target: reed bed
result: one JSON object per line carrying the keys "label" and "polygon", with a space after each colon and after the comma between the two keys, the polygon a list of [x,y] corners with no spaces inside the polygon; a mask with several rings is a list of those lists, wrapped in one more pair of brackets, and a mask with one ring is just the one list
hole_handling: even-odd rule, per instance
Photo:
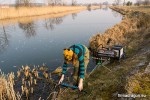
{"label": "reed bed", "polygon": [[73,10],[75,11],[61,12],[63,13],[51,14],[36,16],[24,17],[14,18],[8,19],[0,20],[0,25],[8,25],[18,23],[26,23],[33,22],[33,21],[46,19],[59,17],[63,17],[69,14],[76,13],[78,13],[82,10]]}
{"label": "reed bed", "polygon": [[[22,17],[20,17],[16,15],[15,14],[16,17],[7,16],[10,18],[4,18],[6,19],[0,18],[0,25],[7,25],[16,23],[20,22],[18,23],[27,23],[38,20],[45,19],[54,18],[58,17],[62,17],[69,14],[75,13],[79,13],[81,11],[86,9],[86,7],[74,7],[74,10],[73,7],[70,11],[69,8],[70,7],[66,8],[69,10],[65,11],[64,10],[58,13],[54,13],[40,14],[37,16],[38,15],[31,16],[33,15],[27,16],[23,16],[22,14]],[[101,7],[97,6],[92,6],[91,9],[98,9]],[[42,8],[37,8],[39,7],[35,8],[40,10]],[[17,13],[17,9],[15,8],[12,9],[16,10]],[[1,15],[3,14],[0,12],[0,15]],[[0,16],[1,18],[3,16]],[[2,10],[2,8],[0,9],[1,10]],[[8,12],[6,9],[5,10]],[[8,7],[7,9],[9,9]],[[47,8],[48,10],[48,7]],[[6,12],[5,13],[6,15]]]}
{"label": "reed bed", "polygon": [[23,17],[36,16],[50,14],[55,14],[59,13],[72,11],[77,10],[84,10],[87,8],[84,6],[45,6],[43,7],[22,7],[14,8],[16,7],[4,8],[0,8],[0,19],[7,19],[14,18]]}
{"label": "reed bed", "polygon": [[[7,75],[5,75],[0,71],[0,100],[36,100],[42,100],[40,99],[49,100],[53,100],[49,98],[53,98],[54,88],[57,84],[56,78],[58,78],[62,70],[61,67],[59,67],[55,70],[52,72],[50,72],[49,68],[44,64],[41,66],[22,66],[21,68],[17,67],[15,68],[18,68],[17,74],[16,72],[17,77],[14,76],[16,75],[12,72]],[[69,77],[66,79],[70,80]],[[59,86],[58,89],[60,89]]]}
{"label": "reed bed", "polygon": [[12,71],[10,74],[6,75],[0,71],[0,100],[20,100],[21,98],[20,94],[15,92],[14,87],[14,74]]}

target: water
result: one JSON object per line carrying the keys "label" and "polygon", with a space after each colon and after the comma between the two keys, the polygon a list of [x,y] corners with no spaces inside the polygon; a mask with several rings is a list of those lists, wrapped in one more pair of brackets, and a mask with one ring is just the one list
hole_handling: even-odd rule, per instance
{"label": "water", "polygon": [[[83,11],[79,13],[76,13],[68,15],[63,17],[46,19],[34,21],[26,23],[19,23],[7,25],[5,26],[1,25],[0,28],[0,68],[3,72],[7,73],[12,71],[16,71],[16,70],[15,66],[20,67],[23,65],[41,65],[44,63],[52,70],[63,64],[63,49],[71,46],[71,45],[80,43],[85,45],[88,46],[90,37],[91,37],[97,33],[102,33],[109,28],[118,23],[121,21],[122,17],[120,14],[113,11],[110,9],[106,8],[104,9],[100,9],[89,11]],[[93,62],[91,61],[90,60],[89,66],[94,66]]]}

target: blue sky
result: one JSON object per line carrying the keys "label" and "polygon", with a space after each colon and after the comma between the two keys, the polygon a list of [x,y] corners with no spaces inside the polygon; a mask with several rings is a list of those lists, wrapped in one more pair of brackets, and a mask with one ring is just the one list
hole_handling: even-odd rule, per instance
{"label": "blue sky", "polygon": [[[116,0],[77,0],[78,3],[101,3],[105,1],[109,1],[107,2],[112,3]],[[0,3],[8,3],[6,4],[10,3],[11,3],[11,4],[15,2],[15,0],[0,0]],[[31,1],[43,2],[47,0],[45,0],[33,0]],[[137,0],[127,0],[125,1],[130,1],[135,2]],[[67,1],[69,3],[72,1],[70,0],[64,0]],[[120,0],[123,1],[125,0]]]}

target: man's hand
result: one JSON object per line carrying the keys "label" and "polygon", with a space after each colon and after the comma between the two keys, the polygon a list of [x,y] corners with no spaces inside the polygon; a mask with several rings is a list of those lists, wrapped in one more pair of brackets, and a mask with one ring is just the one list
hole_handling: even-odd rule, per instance
{"label": "man's hand", "polygon": [[79,90],[82,91],[83,89],[83,80],[84,79],[80,78],[78,86]]}
{"label": "man's hand", "polygon": [[63,82],[64,78],[64,74],[63,73],[58,83],[59,84],[61,84]]}

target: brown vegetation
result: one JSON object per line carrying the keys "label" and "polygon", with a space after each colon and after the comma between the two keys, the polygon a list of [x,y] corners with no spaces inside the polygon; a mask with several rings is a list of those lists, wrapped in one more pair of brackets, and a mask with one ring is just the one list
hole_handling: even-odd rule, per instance
{"label": "brown vegetation", "polygon": [[[150,21],[149,8],[145,8],[143,7],[141,11],[141,7],[135,9],[134,7],[114,7],[111,9],[113,9],[123,14],[124,14],[122,22],[107,30],[106,31],[105,33],[101,34],[100,33],[96,35],[90,39],[90,47],[96,49],[98,45],[102,44],[106,46],[106,44],[109,37],[113,40],[111,44],[111,45],[118,44],[122,44],[126,47],[127,59],[119,64],[112,64],[107,66],[113,71],[111,72],[105,71],[105,69],[103,68],[98,69],[91,78],[95,78],[94,79],[88,79],[86,85],[87,83],[87,87],[92,86],[94,89],[91,88],[87,90],[93,95],[89,96],[92,100],[94,98],[111,99],[109,98],[118,99],[117,94],[142,94],[147,96],[143,98],[145,100],[149,100],[150,91],[149,93],[150,88],[149,79],[150,81],[149,72],[150,74],[149,69],[150,54],[149,49],[150,51]],[[97,89],[99,86],[99,90]],[[102,93],[98,93],[98,91],[100,92]],[[142,99],[141,97],[139,100]]]}
{"label": "brown vegetation", "polygon": [[[116,9],[116,11],[118,11],[122,13],[125,13],[126,15],[127,16],[123,16],[123,20],[118,24],[111,28],[105,31],[106,32],[102,34],[100,33],[94,36],[90,39],[90,47],[96,49],[98,45],[103,44],[105,47],[107,42],[107,41],[110,37],[113,40],[111,44],[111,45],[118,44],[123,44],[125,46],[133,48],[133,47],[138,45],[140,42],[144,41],[144,38],[142,38],[150,33],[145,30],[149,31],[150,23],[149,25],[150,21],[150,15],[143,13],[142,13],[135,11],[124,9],[126,10],[118,8],[114,8],[112,9]],[[132,38],[133,40],[134,38],[133,44],[128,45]],[[143,33],[143,34],[141,33],[142,31]]]}
{"label": "brown vegetation", "polygon": [[46,7],[21,7],[17,8],[13,7],[7,8],[1,8],[0,11],[0,19],[7,19],[14,18],[23,17],[36,16],[50,14],[54,14],[63,12],[67,12],[77,10],[84,10],[87,8],[82,6],[78,6],[74,7],[68,6],[59,6],[51,7],[53,6],[50,6]]}
{"label": "brown vegetation", "polygon": [[20,94],[16,93],[14,90],[14,73],[11,73],[7,75],[4,75],[1,71],[0,74],[1,72],[0,77],[0,99],[3,100],[20,100],[21,98],[20,99]]}
{"label": "brown vegetation", "polygon": [[[65,6],[60,7],[56,7],[52,6],[54,7],[22,7],[15,9],[17,8],[8,8],[4,9],[0,8],[0,22],[2,25],[13,24],[18,22],[21,23],[26,23],[34,21],[34,20],[45,19],[51,18],[62,17],[69,14],[73,13],[77,13],[83,10],[84,10],[88,9],[84,6],[80,7],[82,6],[65,7]],[[101,7],[98,6],[92,6],[91,9],[97,9]]]}

